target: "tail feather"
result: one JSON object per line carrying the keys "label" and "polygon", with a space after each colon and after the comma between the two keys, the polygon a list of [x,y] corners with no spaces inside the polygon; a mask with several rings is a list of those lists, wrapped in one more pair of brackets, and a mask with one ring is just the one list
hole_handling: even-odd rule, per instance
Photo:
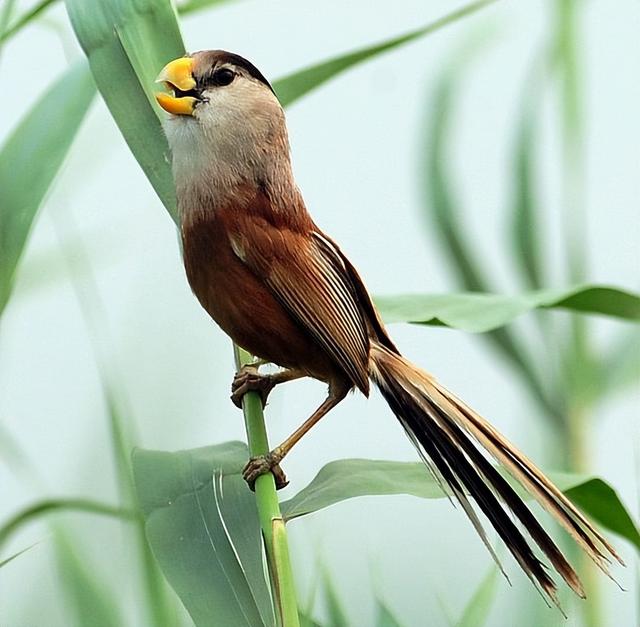
{"label": "tail feather", "polygon": [[397,354],[375,343],[372,347],[370,374],[429,468],[440,483],[446,484],[469,518],[495,560],[500,565],[481,524],[467,496],[469,494],[497,532],[529,578],[554,604],[558,605],[555,584],[502,504],[514,515],[565,581],[579,596],[584,597],[584,592],[578,576],[526,505],[511,486],[475,445],[480,445],[514,477],[568,532],[607,575],[608,553],[622,563],[614,549],[585,517],[539,469],[488,423],[424,372]]}

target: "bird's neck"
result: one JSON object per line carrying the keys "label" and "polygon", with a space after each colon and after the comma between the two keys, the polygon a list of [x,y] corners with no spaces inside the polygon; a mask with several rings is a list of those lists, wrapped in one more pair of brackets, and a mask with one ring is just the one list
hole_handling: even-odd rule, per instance
{"label": "bird's neck", "polygon": [[186,226],[213,218],[218,210],[224,207],[237,206],[238,210],[251,211],[251,199],[255,196],[266,196],[273,212],[281,214],[306,214],[304,203],[293,176],[286,134],[277,133],[269,137],[228,137],[220,136],[208,137],[194,124],[179,124],[166,129],[173,156],[173,170],[182,224]]}

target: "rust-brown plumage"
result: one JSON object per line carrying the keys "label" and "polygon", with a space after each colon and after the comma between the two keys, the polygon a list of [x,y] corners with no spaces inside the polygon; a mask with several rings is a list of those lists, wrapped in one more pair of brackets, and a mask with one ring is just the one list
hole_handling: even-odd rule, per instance
{"label": "rust-brown plumage", "polygon": [[[309,428],[355,387],[368,396],[370,380],[378,387],[432,473],[458,501],[495,558],[472,502],[482,511],[530,579],[556,604],[556,586],[523,534],[523,527],[568,585],[580,596],[585,595],[576,573],[520,497],[482,453],[481,448],[503,466],[555,518],[605,573],[610,556],[621,561],[612,546],[541,471],[488,423],[423,371],[402,357],[386,331],[358,273],[335,244],[312,222],[291,174],[284,116],[267,82],[251,64],[218,50],[193,55],[194,97],[201,99],[185,128],[167,130],[172,146],[182,224],[185,266],[191,287],[212,318],[241,346],[257,356],[290,370],[269,384],[305,375],[329,383],[329,397],[307,422],[269,456],[248,464],[247,480],[274,467]],[[198,173],[190,177],[185,143],[190,137],[200,158],[209,158],[211,163],[197,164]],[[224,86],[216,75],[220,68],[231,68],[237,76]]]}

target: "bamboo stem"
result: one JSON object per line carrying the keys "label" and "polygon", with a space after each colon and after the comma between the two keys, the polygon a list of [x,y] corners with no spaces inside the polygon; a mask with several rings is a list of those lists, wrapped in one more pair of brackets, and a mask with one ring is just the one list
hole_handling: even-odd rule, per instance
{"label": "bamboo stem", "polygon": [[[267,558],[268,569],[278,622],[282,627],[299,627],[299,622],[295,588],[289,553],[285,524],[281,514],[273,474],[268,473],[258,477],[255,483],[256,500]],[[266,455],[269,451],[269,447],[261,400],[257,393],[251,392],[244,395],[242,402],[250,456]],[[245,351],[234,345],[235,364],[238,369],[251,362],[251,356]]]}

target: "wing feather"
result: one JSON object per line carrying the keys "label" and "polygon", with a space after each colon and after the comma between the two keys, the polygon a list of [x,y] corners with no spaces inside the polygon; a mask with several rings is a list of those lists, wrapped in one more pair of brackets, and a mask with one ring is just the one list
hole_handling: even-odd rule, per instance
{"label": "wing feather", "polygon": [[237,256],[259,276],[288,311],[308,331],[358,388],[367,395],[369,390],[368,372],[369,340],[365,315],[358,301],[358,296],[339,249],[319,232],[314,230],[307,233],[284,231],[266,222],[252,226],[246,224],[240,229],[229,232],[231,246]]}

